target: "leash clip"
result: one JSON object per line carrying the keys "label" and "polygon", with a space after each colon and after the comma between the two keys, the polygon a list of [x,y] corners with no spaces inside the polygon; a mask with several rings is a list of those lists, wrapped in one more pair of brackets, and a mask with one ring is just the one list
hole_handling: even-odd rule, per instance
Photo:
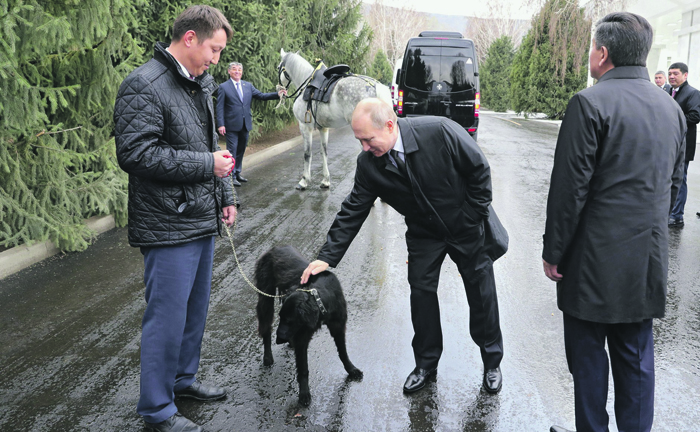
{"label": "leash clip", "polygon": [[320,310],[322,317],[326,315],[327,311],[323,304],[317,291],[314,287],[312,289],[308,291],[312,294]]}

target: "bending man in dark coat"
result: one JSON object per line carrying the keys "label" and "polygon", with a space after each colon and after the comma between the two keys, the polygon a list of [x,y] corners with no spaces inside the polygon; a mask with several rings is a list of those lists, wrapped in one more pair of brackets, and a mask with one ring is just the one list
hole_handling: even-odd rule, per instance
{"label": "bending man in dark coat", "polygon": [[690,161],[693,161],[696,148],[697,125],[700,121],[700,92],[687,83],[688,68],[686,64],[678,62],[672,64],[669,68],[669,81],[671,85],[667,92],[676,100],[685,115],[687,128],[685,143],[685,158],[683,182],[681,186],[674,206],[670,214],[668,222],[668,226],[680,226],[684,225],[684,209],[687,198],[687,173]]}
{"label": "bending man in dark coat", "polygon": [[[492,262],[506,250],[493,251],[492,238],[485,238],[484,231],[491,209],[491,184],[489,164],[476,143],[463,128],[451,120],[440,117],[424,117],[398,120],[391,106],[377,99],[365,99],[354,109],[352,127],[364,150],[358,157],[353,190],[343,203],[316,261],[311,263],[302,275],[302,283],[306,283],[310,275],[323,271],[329,266],[337,266],[365,220],[378,196],[404,216],[407,225],[406,240],[408,251],[408,279],[411,289],[411,313],[415,335],[412,343],[416,366],[407,379],[403,388],[408,394],[424,387],[427,379],[436,372],[443,347],[437,292],[440,268],[447,254],[455,262],[463,279],[470,308],[470,334],[480,348],[484,367],[484,389],[493,394],[501,389],[500,363],[503,355],[503,346]],[[503,238],[507,235],[493,212],[491,223],[497,223]]]}
{"label": "bending man in dark coat", "polygon": [[[598,22],[590,52],[590,71],[597,84],[576,94],[569,102],[557,142],[548,201],[543,256],[545,274],[557,283],[558,306],[564,312],[564,334],[567,362],[574,381],[576,425],[578,431],[607,431],[609,419],[606,409],[609,369],[605,344],[607,340],[614,380],[616,421],[620,431],[650,431],[653,420],[654,376],[652,318],[664,317],[668,263],[667,215],[676,197],[683,175],[683,140],[685,132],[685,118],[677,105],[650,82],[645,63],[652,41],[652,30],[645,18],[629,13],[613,13]],[[552,431],[565,430],[553,426]]]}

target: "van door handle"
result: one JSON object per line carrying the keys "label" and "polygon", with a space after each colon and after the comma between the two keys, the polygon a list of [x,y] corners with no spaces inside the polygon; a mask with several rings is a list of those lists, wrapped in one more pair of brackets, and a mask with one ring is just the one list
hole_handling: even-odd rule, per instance
{"label": "van door handle", "polygon": [[416,102],[404,102],[404,105],[418,105],[418,103]]}

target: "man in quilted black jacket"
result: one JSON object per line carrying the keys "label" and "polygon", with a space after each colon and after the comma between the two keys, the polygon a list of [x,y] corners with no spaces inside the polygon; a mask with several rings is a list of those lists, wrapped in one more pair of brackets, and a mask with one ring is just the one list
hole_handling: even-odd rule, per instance
{"label": "man in quilted black jacket", "polygon": [[218,63],[220,55],[232,33],[229,23],[220,11],[208,6],[191,6],[174,21],[171,44],[157,43],[152,59],[132,72],[121,84],[117,97],[114,112],[116,150],[120,167],[129,174],[128,235],[130,244],[141,249],[145,265],[144,273],[146,308],[142,321],[140,398],[136,409],[144,420],[147,429],[159,431],[200,431],[201,427],[180,415],[174,402],[175,397],[186,397],[204,401],[220,399],[226,396],[225,388],[205,385],[196,379],[208,307],[213,266],[214,236],[220,233],[220,220],[230,226],[236,216],[229,175],[235,164],[228,150],[218,152],[212,96],[217,87],[213,78],[206,71],[210,65]]}

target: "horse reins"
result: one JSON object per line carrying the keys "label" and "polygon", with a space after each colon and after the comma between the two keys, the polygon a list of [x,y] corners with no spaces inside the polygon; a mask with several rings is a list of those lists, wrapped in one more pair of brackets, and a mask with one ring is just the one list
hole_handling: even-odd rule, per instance
{"label": "horse reins", "polygon": [[[276,109],[284,105],[284,100],[288,98],[296,98],[300,93],[310,82],[313,74],[303,82],[292,94],[288,95],[283,95],[279,104],[275,107]],[[282,89],[286,90],[287,88],[282,84],[281,79],[282,74],[290,85],[292,80],[287,71],[283,61],[278,68],[278,83],[277,87],[278,91]]]}

